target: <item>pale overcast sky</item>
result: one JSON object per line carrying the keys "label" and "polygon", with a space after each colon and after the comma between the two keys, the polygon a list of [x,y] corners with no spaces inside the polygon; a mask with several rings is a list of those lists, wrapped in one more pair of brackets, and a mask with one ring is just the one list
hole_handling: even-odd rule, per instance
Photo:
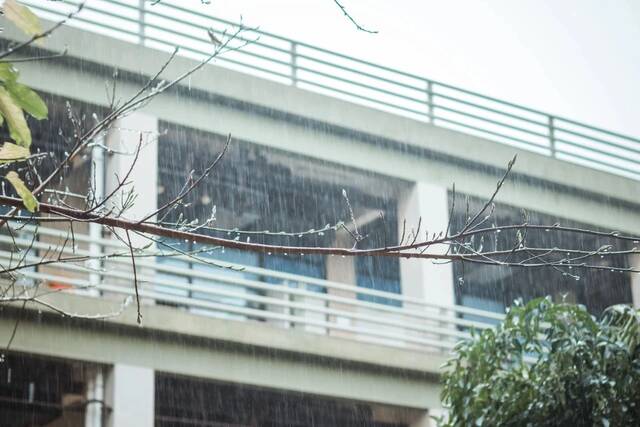
{"label": "pale overcast sky", "polygon": [[340,0],[362,25],[380,32],[373,35],[360,32],[342,16],[332,0],[214,0],[206,7],[217,16],[237,21],[242,13],[245,23],[258,26],[264,30],[487,94],[610,129],[640,136],[640,121],[637,116],[640,99],[640,0],[392,0]]}

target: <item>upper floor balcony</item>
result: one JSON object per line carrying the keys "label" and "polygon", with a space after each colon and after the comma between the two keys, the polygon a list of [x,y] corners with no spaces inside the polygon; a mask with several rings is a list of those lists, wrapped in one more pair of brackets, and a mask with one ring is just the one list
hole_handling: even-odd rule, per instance
{"label": "upper floor balcony", "polygon": [[[238,49],[216,59],[216,65],[295,87],[447,128],[546,156],[635,179],[640,179],[640,139],[541,111],[416,75],[255,29],[248,28],[236,36],[231,46]],[[178,1],[149,2],[134,0],[88,1],[81,13],[68,23],[72,26],[157,50],[169,52],[179,46],[179,55],[198,60],[206,58],[210,53],[209,28],[218,37],[235,32],[239,24],[200,13]],[[54,21],[62,19],[81,2],[77,0],[50,2],[24,1],[43,17]]]}

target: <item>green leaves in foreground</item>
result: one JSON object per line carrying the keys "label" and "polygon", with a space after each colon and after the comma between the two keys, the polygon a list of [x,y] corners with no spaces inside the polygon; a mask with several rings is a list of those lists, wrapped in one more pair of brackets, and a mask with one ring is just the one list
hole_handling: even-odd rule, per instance
{"label": "green leaves in foreground", "polygon": [[29,148],[31,144],[31,134],[24,115],[24,111],[39,120],[46,118],[48,114],[47,106],[36,92],[24,85],[18,82],[19,73],[10,63],[0,63],[0,114],[8,126],[11,138],[19,145]]}
{"label": "green leaves in foreground", "polygon": [[[19,72],[9,63],[0,61],[0,125],[6,122],[12,139],[19,145],[28,148],[31,144],[31,133],[24,115],[25,112],[40,121],[48,116],[48,112],[46,105],[37,93],[28,87],[18,82]],[[5,0],[3,7],[4,16],[27,34],[33,36],[41,33],[42,29],[39,19],[29,8],[18,3],[14,0]]]}
{"label": "green leaves in foreground", "polygon": [[22,108],[18,105],[9,92],[4,87],[0,87],[0,115],[2,115],[9,128],[11,138],[19,145],[27,148],[30,147],[32,141],[31,137],[31,133],[24,116]]}
{"label": "green leaves in foreground", "polygon": [[42,32],[42,28],[39,20],[35,14],[29,9],[13,0],[5,0],[3,7],[4,13],[7,19],[14,23],[17,27],[27,34],[32,36]]}
{"label": "green leaves in foreground", "polygon": [[25,207],[32,213],[37,211],[39,204],[37,200],[30,190],[26,186],[22,180],[15,171],[10,171],[5,177],[12,185],[22,200]]}
{"label": "green leaves in foreground", "polygon": [[8,142],[6,142],[0,149],[0,164],[12,163],[13,162],[26,160],[30,156],[30,152],[27,148]]}
{"label": "green leaves in foreground", "polygon": [[[0,149],[0,164],[8,164],[23,161],[29,158],[32,138],[25,116],[25,112],[38,120],[45,119],[48,115],[48,110],[46,105],[37,93],[28,87],[18,82],[19,74],[12,64],[5,62],[0,62],[0,126],[6,123],[11,137],[16,144],[6,142]],[[27,34],[33,36],[42,33],[42,27],[38,18],[30,9],[18,3],[14,0],[5,0],[3,6],[4,16]],[[15,171],[11,171],[6,174],[5,178],[13,187],[25,206],[31,213],[38,210],[39,204],[36,198]]]}
{"label": "green leaves in foreground", "polygon": [[440,425],[457,426],[499,425],[504,426],[636,426],[640,417],[640,312],[626,306],[614,306],[606,310],[600,319],[593,318],[582,305],[556,304],[545,298],[511,308],[505,320],[496,328],[473,333],[471,338],[457,345],[454,351],[455,357],[445,364],[442,397],[444,407],[449,411],[449,418]]}

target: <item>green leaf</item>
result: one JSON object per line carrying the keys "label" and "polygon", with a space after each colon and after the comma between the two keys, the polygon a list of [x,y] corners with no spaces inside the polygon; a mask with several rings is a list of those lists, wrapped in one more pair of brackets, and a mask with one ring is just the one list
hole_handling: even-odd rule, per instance
{"label": "green leaf", "polygon": [[40,21],[36,15],[28,8],[18,3],[14,0],[5,0],[4,5],[4,11],[6,18],[12,22],[20,29],[28,35],[35,35],[42,32]]}
{"label": "green leaf", "polygon": [[47,106],[37,93],[28,87],[22,84],[14,82],[6,87],[16,104],[36,119],[41,120],[47,118],[48,112]]}
{"label": "green leaf", "polygon": [[31,134],[26,122],[22,109],[15,101],[8,91],[4,88],[0,86],[0,113],[4,116],[9,128],[11,138],[19,145],[28,148],[31,144]]}
{"label": "green leaf", "polygon": [[2,81],[6,90],[10,93],[16,104],[36,119],[40,120],[46,118],[48,114],[47,106],[37,93],[28,87],[22,84],[17,82],[19,75],[18,71],[9,63],[0,63],[0,81]]}
{"label": "green leaf", "polygon": [[19,74],[12,64],[4,62],[0,63],[0,80],[7,84],[15,83],[17,80]]}
{"label": "green leaf", "polygon": [[39,204],[37,200],[30,190],[29,190],[21,179],[15,171],[10,171],[5,177],[12,185],[18,194],[21,198],[26,209],[33,213],[38,210]]}
{"label": "green leaf", "polygon": [[5,142],[5,143],[0,150],[0,163],[4,164],[7,163],[11,163],[17,161],[24,160],[30,156],[30,149],[9,142]]}

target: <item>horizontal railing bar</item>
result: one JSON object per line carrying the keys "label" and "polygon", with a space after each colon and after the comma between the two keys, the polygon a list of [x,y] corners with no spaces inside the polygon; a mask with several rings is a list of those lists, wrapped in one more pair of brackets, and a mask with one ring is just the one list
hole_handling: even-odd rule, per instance
{"label": "horizontal railing bar", "polygon": [[[307,60],[341,70],[362,76],[367,77],[397,86],[416,91],[426,93],[427,89],[426,84],[424,87],[420,87],[396,81],[362,71],[356,70],[337,64],[333,63],[317,58],[312,57],[301,53],[296,53],[297,58],[307,59]],[[309,67],[307,70],[316,73],[322,73]],[[299,64],[297,68],[303,68]]]}
{"label": "horizontal railing bar", "polygon": [[[493,113],[501,115],[525,122],[544,127],[548,129],[548,122],[541,122],[521,116],[478,104],[448,95],[442,93],[436,92],[434,89],[433,94],[433,98],[442,98],[453,102],[462,104],[476,108]],[[442,107],[439,104],[438,107]]]}
{"label": "horizontal railing bar", "polygon": [[[273,70],[261,67],[257,65],[252,64],[248,64],[245,62],[240,61],[222,57],[215,57],[216,61],[226,62],[238,65],[247,68],[252,69],[269,74],[287,79],[292,79],[290,75]],[[186,50],[199,55],[207,56],[211,54],[209,51],[209,53],[185,46],[180,46],[180,50]],[[169,46],[176,46],[169,43],[164,40],[149,35],[145,35],[145,39]]]}
{"label": "horizontal railing bar", "polygon": [[599,132],[631,141],[633,142],[640,143],[640,139],[624,134],[617,132],[590,125],[580,122],[565,118],[564,117],[554,116],[557,120],[578,126],[586,128],[593,131]]}
{"label": "horizontal railing bar", "polygon": [[[343,317],[355,320],[368,322],[426,333],[436,333],[442,335],[450,335],[465,338],[470,334],[454,329],[441,328],[437,326],[416,324],[378,316],[374,317],[358,312],[334,309],[329,307],[305,304],[277,298],[248,293],[242,293],[216,288],[216,282],[213,286],[188,283],[172,282],[168,280],[147,275],[143,271],[138,274],[139,284],[164,287],[194,293],[213,295],[220,297],[249,301],[261,304],[281,307]],[[108,278],[132,281],[131,273],[124,273],[116,271],[95,273],[103,277]],[[92,273],[85,268],[69,264],[60,269]],[[316,293],[306,298],[325,303],[321,293]],[[431,320],[438,323],[449,323],[456,324],[440,317]],[[481,328],[491,327],[490,324],[476,323],[472,327]],[[0,258],[9,259],[6,251],[0,251]],[[33,256],[26,257],[35,262],[40,258]],[[292,295],[288,291],[285,295]],[[192,296],[193,299],[199,299]]]}
{"label": "horizontal railing bar", "polygon": [[[132,23],[139,27],[140,22],[138,17],[134,18],[119,14],[106,10],[98,8],[85,4],[83,10],[94,12],[97,14],[103,14],[118,19]],[[112,26],[101,21],[97,21],[91,18],[81,15],[77,15],[72,18],[76,21],[82,21],[94,24],[94,25],[107,27],[116,31],[130,33],[130,31],[117,27]],[[50,9],[41,5],[29,3],[29,7],[63,17],[65,17],[69,14],[52,9]],[[79,3],[73,3],[66,0],[58,0],[61,3],[77,6]],[[139,35],[139,33],[137,32],[131,34]],[[139,10],[136,6],[133,10]]]}
{"label": "horizontal railing bar", "polygon": [[[485,317],[496,320],[501,320],[504,316],[500,314],[457,305],[449,306],[435,304],[421,300],[396,294],[348,285],[302,276],[255,267],[247,267],[243,272],[270,277],[291,282],[298,282],[337,290],[389,299],[403,300],[408,304],[421,305],[431,309],[451,311]],[[215,275],[192,269],[176,267],[161,263],[148,261],[153,258],[141,258],[137,263],[140,267],[154,269],[187,277],[189,276],[215,280],[245,286],[254,286],[263,290],[278,291],[274,288],[279,285],[262,283],[226,275]],[[377,309],[407,316],[420,317],[431,320],[438,320],[421,311],[415,311],[365,301],[349,299],[337,296],[326,294],[325,299],[333,302],[356,305],[365,308]],[[49,242],[38,242],[31,243],[31,239],[13,238],[0,235],[0,242],[11,244],[15,243],[25,246],[32,245],[36,249],[46,250],[52,247]],[[106,261],[128,264],[128,259],[111,258]],[[318,292],[298,291],[305,292],[304,296],[318,298]],[[82,241],[83,236],[86,244],[92,240],[82,235],[76,235],[76,241]],[[81,255],[89,255],[89,250],[76,249],[75,253]],[[192,263],[197,260],[181,256],[180,260]],[[66,246],[64,252],[73,254],[71,246]],[[128,249],[118,245],[118,248],[128,253]],[[289,292],[289,288],[283,287],[282,292]],[[40,228],[39,233],[43,230],[50,231],[50,229]],[[56,237],[63,238],[67,235],[60,235]]]}
{"label": "horizontal railing bar", "polygon": [[[551,116],[549,114],[538,110],[513,103],[489,96],[478,93],[470,90],[464,89],[451,85],[442,82],[431,80],[433,85],[441,86],[446,88],[487,100],[510,107],[531,113],[541,115],[545,117]],[[558,117],[554,115],[553,117]]]}
{"label": "horizontal railing bar", "polygon": [[[90,11],[95,12],[99,14],[103,14],[108,16],[135,24],[136,26],[140,26],[140,21],[138,16],[134,18],[123,15],[118,14],[114,12],[99,8],[94,7],[89,4],[85,3],[83,7],[83,11]],[[62,3],[73,4],[65,0],[62,0]],[[103,25],[101,21],[98,21],[99,25]],[[135,8],[136,11],[140,9]],[[89,19],[85,17],[81,18]]]}
{"label": "horizontal railing bar", "polygon": [[[382,93],[391,96],[413,102],[418,103],[425,105],[425,99],[415,98],[405,95],[400,94],[384,89],[375,87],[365,83],[362,83],[329,74],[322,72],[317,71],[306,67],[297,65],[297,69],[300,70],[310,72],[317,75],[334,80],[347,83],[367,89]],[[377,101],[384,104],[384,101]]]}
{"label": "horizontal railing bar", "polygon": [[[283,66],[290,67],[290,63],[281,60],[275,59],[250,51],[241,49],[234,51],[235,53],[254,57]],[[213,52],[208,52],[184,45],[178,45],[180,49],[184,49],[207,56],[211,55]],[[144,38],[153,40],[165,44],[172,45],[171,43],[148,34],[145,34]],[[208,40],[197,38],[197,37],[185,34],[180,34],[181,37],[187,37],[197,41],[206,43]],[[150,24],[147,25],[162,31],[168,31],[161,27]],[[218,56],[214,59],[225,61],[231,61],[223,56]],[[255,66],[252,64],[238,62],[243,66],[251,68]],[[274,75],[280,72],[273,71]]]}
{"label": "horizontal railing bar", "polygon": [[[465,127],[469,129],[490,134],[496,136],[512,140],[514,142],[522,143],[523,144],[540,149],[549,149],[549,146],[545,145],[539,145],[534,142],[528,141],[515,137],[502,134],[498,132],[488,130],[471,125],[461,122],[440,116],[435,115],[434,118],[435,120],[439,120],[456,125]],[[441,107],[437,106],[436,105],[435,110]]]}
{"label": "horizontal railing bar", "polygon": [[[214,33],[223,34],[223,31],[214,29],[194,23],[189,22],[175,17],[164,15],[157,12],[145,8],[145,13],[156,16],[193,27],[201,29],[205,32],[211,29]],[[234,39],[250,43],[252,45],[260,46],[268,49],[289,55],[292,54],[290,50],[267,44],[259,41],[260,40],[249,39],[240,35],[235,35]],[[170,33],[171,32],[203,42],[208,42],[209,38],[200,38],[178,30],[173,29],[169,30],[157,24],[147,21],[146,20],[145,26],[153,27]],[[285,63],[290,67],[292,63]]]}
{"label": "horizontal railing bar", "polygon": [[627,162],[635,163],[637,164],[639,160],[634,160],[619,154],[602,150],[598,148],[582,145],[584,144],[573,141],[566,140],[562,138],[557,138],[556,136],[555,141],[591,152],[594,152],[603,156],[615,158]]}
{"label": "horizontal railing bar", "polygon": [[477,115],[452,108],[440,105],[435,105],[434,108],[466,116],[480,121],[489,123],[506,128],[514,130],[532,135],[537,136],[544,138],[549,138],[548,134],[538,132],[512,125],[506,123],[491,119],[481,117]]}
{"label": "horizontal railing bar", "polygon": [[[503,314],[488,312],[458,305],[450,306],[429,302],[418,298],[350,285],[286,272],[282,272],[253,266],[234,264],[212,258],[211,261],[224,266],[239,267],[245,272],[261,276],[266,276],[282,280],[297,282],[343,291],[354,292],[359,294],[396,300],[405,303],[423,305],[430,308],[459,311],[468,314],[484,316],[498,320],[504,318]],[[87,243],[97,243],[101,245],[111,247],[125,251],[130,251],[123,243],[115,239],[95,239],[83,234],[75,234],[75,240]],[[63,231],[44,227],[38,227],[37,233],[57,237],[62,239],[72,235]],[[211,265],[203,260],[181,255],[170,258],[192,263],[203,265]],[[31,244],[31,239],[15,238],[16,243],[26,245]],[[36,231],[36,226],[24,225],[23,232],[32,233]],[[0,235],[0,240],[12,244],[14,240],[4,240],[10,237]],[[49,242],[35,242],[35,244],[45,245]],[[144,265],[145,260],[141,260],[139,264]],[[153,265],[162,266],[162,262]],[[48,249],[42,245],[41,249]],[[89,251],[85,251],[86,256]],[[195,271],[189,269],[188,272]]]}
{"label": "horizontal railing bar", "polygon": [[[139,37],[139,33],[124,29],[120,27],[116,27],[108,24],[90,19],[80,16],[75,16],[74,21],[82,22],[104,28],[115,32],[137,37]],[[29,5],[29,7],[34,9],[39,10],[57,15],[61,17],[65,17],[67,15],[40,6],[34,5]]]}
{"label": "horizontal railing bar", "polygon": [[[148,27],[171,34],[173,33],[185,38],[198,42],[206,43],[210,40],[174,29],[168,30],[164,27],[150,22],[145,22],[145,27]],[[81,16],[73,19],[92,24],[106,27],[115,31],[124,33],[139,37],[139,33],[108,25],[101,22],[89,19]],[[251,56],[281,65],[290,67],[291,63],[241,49],[236,51],[237,53]],[[286,54],[290,54],[290,51],[245,38],[236,35],[236,39],[244,41]],[[134,18],[122,17],[116,14],[91,7],[86,6],[82,9],[85,9],[105,14],[116,18],[120,18],[133,23],[139,24],[139,20]],[[171,17],[163,15],[156,12],[145,9],[145,13],[147,13],[207,30],[209,28]],[[180,49],[185,49],[195,53],[206,55],[210,55],[211,52],[202,51],[192,47],[180,45]],[[145,33],[144,38],[170,45],[176,45],[161,39]],[[261,68],[236,61],[234,61],[240,64],[252,68]],[[50,13],[50,10],[35,5],[35,9],[44,10]],[[278,72],[263,68],[263,70],[276,74],[280,74]],[[225,58],[220,57],[216,59],[232,62]],[[218,30],[213,30],[220,35],[222,32]],[[62,0],[66,3],[70,4],[68,1]]]}
{"label": "horizontal railing bar", "polygon": [[[382,331],[336,324],[304,317],[276,313],[263,310],[243,307],[184,297],[152,291],[143,288],[138,291],[141,298],[151,298],[162,301],[177,302],[187,306],[216,310],[221,312],[242,314],[259,318],[284,321],[298,324],[348,332],[390,339],[401,342],[409,342],[442,348],[455,343],[448,343],[429,339],[391,333]],[[75,279],[27,271],[22,274],[27,277],[70,284],[75,284],[84,288],[84,284]],[[135,292],[132,287],[104,284],[96,284],[92,289],[134,296]],[[433,335],[443,335],[435,333]]]}
{"label": "horizontal railing bar", "polygon": [[[119,0],[102,0],[104,1],[115,4],[122,7],[136,11],[140,11],[139,4],[140,3],[135,3],[135,4],[123,2]],[[80,1],[62,0],[55,0],[60,3],[65,3],[71,5],[78,5],[82,2]]]}
{"label": "horizontal railing bar", "polygon": [[[237,22],[233,22],[225,19],[208,15],[202,14],[186,8],[172,4],[160,3],[161,8],[170,8],[182,11],[183,12],[222,23],[228,25],[237,27],[241,26]],[[258,32],[263,35],[277,39],[285,42],[292,43],[299,43],[294,40],[262,30],[250,29],[253,31]],[[149,11],[149,8],[145,8],[145,11]]]}
{"label": "horizontal railing bar", "polygon": [[[420,311],[412,311],[405,308],[400,308],[328,294],[292,288],[285,284],[271,284],[233,276],[208,274],[203,271],[188,269],[157,263],[153,265],[144,263],[144,260],[138,260],[136,264],[139,269],[150,269],[170,274],[207,280],[270,292],[275,292],[287,295],[295,295],[320,301],[352,306],[370,310],[390,312],[394,315],[417,318],[427,321],[442,322],[442,317]],[[117,277],[119,273],[113,273],[105,271],[96,272],[88,268],[69,263],[64,263],[56,267],[65,270],[71,270],[83,272],[88,274],[93,273],[105,276]],[[448,322],[460,326],[476,328],[484,328],[487,324],[454,317]],[[166,281],[154,278],[155,283],[164,283],[164,287],[182,288],[183,284]],[[130,260],[125,258],[112,258],[106,262],[126,265],[130,265]],[[47,249],[46,245],[37,242],[32,245],[36,249]],[[11,253],[4,251],[0,251],[0,255],[10,260]],[[0,236],[2,242],[9,243],[10,239],[5,236]],[[131,273],[120,278],[127,280],[132,280]],[[37,263],[40,259],[34,256],[26,256]],[[233,298],[244,298],[244,294],[234,294]],[[81,256],[89,252],[78,250],[76,252]],[[456,313],[455,308],[451,308],[452,313]],[[478,317],[488,317],[481,314]],[[18,239],[16,243],[22,243]]]}
{"label": "horizontal railing bar", "polygon": [[401,110],[412,113],[420,115],[427,117],[427,113],[422,111],[416,110],[406,107],[400,106],[396,104],[386,102],[382,102],[373,98],[339,89],[334,87],[329,86],[316,82],[298,77],[297,81],[303,83],[346,95],[368,101],[378,105]]}
{"label": "horizontal railing bar", "polygon": [[[504,319],[504,314],[488,312],[458,305],[449,306],[430,302],[421,299],[393,293],[349,285],[317,278],[272,270],[259,267],[227,263],[212,258],[213,262],[226,266],[241,267],[243,272],[289,281],[303,283],[341,291],[353,292],[359,294],[390,299],[405,303],[420,305],[436,309],[453,310],[468,314],[483,316],[497,320]],[[93,239],[85,235],[76,235],[76,241],[93,242],[123,250],[128,251],[119,240],[111,239]],[[61,238],[66,238],[65,232],[42,227],[38,229],[38,233],[52,235]],[[173,258],[190,263],[197,263],[201,265],[209,265],[204,261],[181,255]],[[184,272],[194,272],[185,275],[200,273],[193,270],[185,268]],[[26,230],[34,231],[35,227],[27,225]],[[163,266],[155,268],[165,268],[161,262],[154,265]],[[26,239],[22,241],[27,244],[32,241]],[[139,264],[143,265],[147,261],[142,260]],[[0,235],[0,242],[4,237]],[[386,305],[384,307],[393,308]],[[20,242],[17,238],[16,242]],[[12,240],[7,243],[12,243]]]}
{"label": "horizontal railing bar", "polygon": [[[560,153],[568,157],[574,157],[581,160],[587,161],[595,165],[603,166],[609,168],[623,171],[630,174],[635,175],[640,179],[640,171],[636,170],[629,169],[623,166],[606,163],[597,160],[591,157],[589,157],[570,151],[566,150],[558,149],[558,153]],[[596,166],[591,167],[596,168]],[[597,168],[601,170],[603,169]]]}
{"label": "horizontal railing bar", "polygon": [[576,136],[583,138],[587,140],[593,141],[607,145],[614,146],[621,149],[635,153],[640,154],[640,149],[635,148],[631,147],[611,141],[599,139],[599,138],[586,135],[579,132],[559,127],[555,126],[554,129],[558,132],[562,132],[567,133],[571,135]]}

